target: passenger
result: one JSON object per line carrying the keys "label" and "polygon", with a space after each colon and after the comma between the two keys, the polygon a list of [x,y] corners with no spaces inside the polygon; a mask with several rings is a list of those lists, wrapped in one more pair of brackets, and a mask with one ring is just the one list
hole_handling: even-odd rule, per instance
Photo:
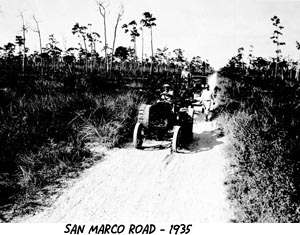
{"label": "passenger", "polygon": [[214,97],[213,92],[209,89],[209,85],[207,83],[205,87],[205,88],[202,93],[201,96],[200,101],[204,107],[205,120],[208,121],[208,116],[211,109],[211,105],[212,101],[214,104]]}
{"label": "passenger", "polygon": [[181,78],[189,84],[189,82],[191,75],[189,71],[188,72],[188,67],[186,66],[185,65],[181,73]]}
{"label": "passenger", "polygon": [[171,102],[173,98],[173,92],[174,91],[170,90],[170,85],[168,84],[164,84],[163,87],[164,90],[163,91],[161,94],[160,100],[162,101]]}

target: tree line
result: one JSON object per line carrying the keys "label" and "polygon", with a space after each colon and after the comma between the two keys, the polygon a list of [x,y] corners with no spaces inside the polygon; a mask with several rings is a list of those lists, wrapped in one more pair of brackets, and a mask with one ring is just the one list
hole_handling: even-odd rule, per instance
{"label": "tree line", "polygon": [[[245,48],[243,47],[238,48],[237,54],[230,59],[226,66],[224,66],[221,70],[222,73],[229,75],[229,74],[239,76],[247,76],[258,81],[266,80],[275,79],[287,82],[298,82],[300,74],[300,65],[299,61],[292,59],[288,57],[284,57],[282,53],[282,46],[287,45],[282,39],[284,26],[282,26],[281,21],[279,17],[275,15],[271,19],[272,24],[274,27],[273,33],[270,38],[275,47],[275,56],[270,58],[266,58],[259,56],[255,56],[253,52],[254,50],[254,46],[250,44],[248,56],[245,53]],[[295,49],[300,50],[300,44],[297,40],[295,43]]]}
{"label": "tree line", "polygon": [[[187,66],[194,72],[205,74],[209,73],[213,70],[208,61],[198,56],[196,56],[189,60],[184,56],[184,50],[180,48],[172,50],[166,47],[162,48],[158,48],[154,52],[153,33],[153,28],[157,26],[156,21],[158,20],[149,12],[143,12],[141,20],[132,20],[127,23],[121,23],[125,8],[121,5],[117,14],[114,27],[112,44],[109,44],[107,36],[107,25],[109,5],[102,1],[97,1],[97,9],[102,20],[103,26],[103,32],[101,33],[92,30],[92,24],[83,25],[78,22],[75,23],[71,30],[73,35],[78,37],[78,47],[60,48],[59,42],[53,33],[49,35],[47,43],[42,39],[41,28],[37,18],[33,16],[35,27],[30,27],[25,24],[23,12],[20,12],[22,23],[22,35],[16,35],[15,42],[9,42],[0,47],[0,67],[3,72],[13,70],[23,74],[37,74],[40,76],[54,75],[57,73],[68,75],[72,74],[104,73],[111,76],[115,72],[127,72],[132,76],[164,72],[180,73],[183,67]],[[27,46],[27,35],[29,29],[38,34],[39,51],[30,52]],[[116,47],[116,42],[118,29],[122,29],[124,33],[129,35],[129,39],[132,43],[132,47],[120,46]],[[147,57],[144,52],[144,30],[150,30],[151,56]],[[142,42],[141,55],[137,56],[137,41],[140,36]],[[101,55],[101,51],[104,51],[104,55]]]}

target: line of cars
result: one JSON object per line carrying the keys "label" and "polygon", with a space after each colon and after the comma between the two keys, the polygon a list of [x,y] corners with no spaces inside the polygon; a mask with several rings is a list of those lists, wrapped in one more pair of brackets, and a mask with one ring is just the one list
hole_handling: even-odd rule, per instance
{"label": "line of cars", "polygon": [[134,129],[133,136],[133,144],[135,148],[143,148],[143,144],[146,139],[156,139],[158,140],[171,139],[171,152],[176,152],[185,145],[193,140],[193,130],[194,112],[195,98],[200,97],[203,89],[207,83],[207,77],[201,76],[192,76],[187,80],[183,80],[174,84],[174,93],[172,99],[159,100],[153,104],[142,104],[139,108],[137,122]]}

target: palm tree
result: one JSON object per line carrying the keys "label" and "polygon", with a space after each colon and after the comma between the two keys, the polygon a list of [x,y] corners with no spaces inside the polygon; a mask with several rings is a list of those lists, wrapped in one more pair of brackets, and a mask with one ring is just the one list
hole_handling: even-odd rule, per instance
{"label": "palm tree", "polygon": [[275,73],[274,75],[276,79],[278,67],[278,61],[279,63],[281,51],[280,46],[285,45],[285,42],[281,42],[279,39],[280,35],[282,35],[282,32],[281,32],[284,27],[280,25],[280,19],[276,16],[275,16],[271,18],[271,22],[272,20],[274,27],[275,25],[275,31],[274,29],[273,36],[269,38],[272,39],[274,44],[276,45],[276,60]]}
{"label": "palm tree", "polygon": [[139,32],[138,31],[137,24],[135,20],[133,20],[128,24],[123,24],[122,28],[126,29],[125,30],[125,33],[130,33],[131,39],[132,43],[133,41],[134,47],[134,61],[136,64],[137,60],[137,55],[136,42],[136,38],[140,36]]}
{"label": "palm tree", "polygon": [[[96,61],[97,52],[96,51],[96,44],[97,42],[101,42],[100,39],[100,35],[96,32],[91,32],[91,28],[90,31],[90,32],[86,34],[90,49],[90,53],[88,53],[92,58],[92,63],[91,70],[93,71],[95,67]],[[91,26],[91,24],[88,25]]]}
{"label": "palm tree", "polygon": [[150,72],[152,73],[153,56],[154,52],[153,54],[153,40],[152,27],[157,25],[156,24],[156,22],[155,24],[156,18],[152,16],[153,15],[149,12],[144,12],[143,14],[144,18],[140,21],[143,26],[148,28],[150,29],[151,37],[151,53],[152,57],[151,64],[151,68]]}
{"label": "palm tree", "polygon": [[86,68],[85,69],[87,74],[88,66],[88,62],[87,47],[86,43],[87,37],[87,31],[86,33],[87,27],[85,26],[80,26],[79,23],[77,23],[73,26],[72,31],[73,35],[78,34],[78,36],[81,36],[83,40],[85,49],[85,60],[86,64],[85,66]]}
{"label": "palm tree", "polygon": [[20,35],[16,36],[16,43],[19,47],[19,53],[21,56],[21,48],[24,43],[24,41],[22,37],[23,36],[18,36]]}
{"label": "palm tree", "polygon": [[46,50],[47,54],[52,58],[52,77],[54,77],[54,73],[56,69],[56,64],[60,56],[62,51],[61,49],[57,47],[58,42],[59,43],[55,37],[54,38],[54,34],[50,34],[52,35],[49,35],[49,43],[45,46],[47,47]]}

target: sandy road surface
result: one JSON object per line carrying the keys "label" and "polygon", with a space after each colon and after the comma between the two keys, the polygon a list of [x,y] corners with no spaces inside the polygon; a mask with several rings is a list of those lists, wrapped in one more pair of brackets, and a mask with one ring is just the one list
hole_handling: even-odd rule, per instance
{"label": "sandy road surface", "polygon": [[230,222],[232,215],[227,201],[224,183],[226,172],[226,161],[223,152],[225,137],[219,137],[215,121],[209,122],[204,122],[196,114],[196,122],[194,126],[194,141],[188,148],[176,153],[171,154],[168,142],[161,143],[147,142],[148,146],[153,146],[142,150],[135,150],[131,144],[127,148],[108,151],[105,159],[86,171],[77,179],[72,181],[69,187],[64,189],[60,197],[55,201],[53,205],[37,215],[22,220],[19,222],[52,222],[73,223],[77,222],[86,223],[112,222],[117,223],[187,223],[210,222]]}

